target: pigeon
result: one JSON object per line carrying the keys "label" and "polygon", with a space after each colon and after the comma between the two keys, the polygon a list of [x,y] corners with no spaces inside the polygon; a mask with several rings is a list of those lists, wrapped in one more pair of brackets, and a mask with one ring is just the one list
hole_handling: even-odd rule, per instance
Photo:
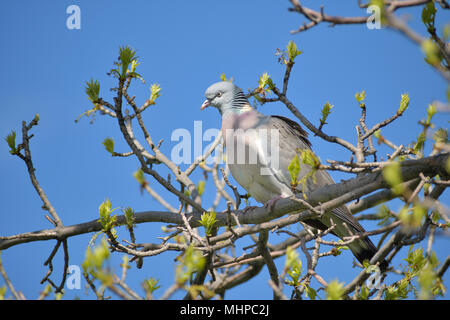
{"label": "pigeon", "polygon": [[[221,81],[211,85],[205,92],[206,99],[201,106],[201,110],[211,106],[217,108],[222,118],[222,133],[224,140],[226,161],[233,178],[257,201],[264,204],[270,210],[278,199],[296,196],[302,197],[301,191],[312,191],[318,188],[335,183],[329,173],[323,170],[318,170],[315,174],[315,180],[312,176],[306,179],[306,183],[293,188],[292,181],[288,168],[294,158],[299,151],[311,149],[311,144],[307,133],[298,123],[284,116],[268,116],[261,113],[251,106],[247,98],[241,89],[229,81]],[[345,205],[344,205],[323,214],[321,218],[305,220],[306,224],[320,230],[327,230],[334,222],[335,226],[330,232],[338,237],[342,238],[356,234],[366,232]],[[367,236],[351,242],[348,246],[359,262],[371,259],[378,250]],[[296,181],[299,181],[312,170],[310,166],[300,162],[300,171]],[[381,264],[382,269],[387,268],[384,260]]]}

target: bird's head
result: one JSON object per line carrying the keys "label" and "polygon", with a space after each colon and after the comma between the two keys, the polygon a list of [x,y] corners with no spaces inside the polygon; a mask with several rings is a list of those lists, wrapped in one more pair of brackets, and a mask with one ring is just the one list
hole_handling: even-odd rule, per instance
{"label": "bird's head", "polygon": [[208,88],[205,93],[206,99],[201,106],[201,110],[205,109],[206,107],[211,106],[216,107],[222,114],[226,111],[242,112],[250,107],[249,103],[242,90],[238,87],[232,83],[227,81],[223,81],[215,83]]}

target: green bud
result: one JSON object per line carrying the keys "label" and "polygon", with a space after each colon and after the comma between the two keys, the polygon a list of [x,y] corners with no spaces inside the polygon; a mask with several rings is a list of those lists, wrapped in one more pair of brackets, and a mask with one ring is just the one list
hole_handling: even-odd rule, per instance
{"label": "green bud", "polygon": [[443,143],[447,143],[448,141],[448,134],[447,129],[441,128],[440,128],[434,133],[433,137],[434,141],[438,143],[438,142]]}
{"label": "green bud", "polygon": [[311,300],[316,300],[317,294],[316,290],[308,286],[306,290],[306,292],[308,296]]}
{"label": "green bud", "polygon": [[199,223],[205,228],[205,232],[207,236],[211,236],[214,225],[217,221],[216,217],[216,213],[213,211],[209,212],[204,212],[201,216],[201,220],[199,220]]}
{"label": "green bud", "polygon": [[290,247],[289,246],[286,250],[286,256],[285,269],[288,275],[290,276],[291,280],[287,280],[287,283],[291,285],[292,286],[296,287],[300,285],[300,281],[302,270],[302,263],[297,252],[294,248]]}
{"label": "green bud", "polygon": [[374,136],[378,139],[382,138],[381,137],[381,131],[379,128],[378,130],[374,132]]}
{"label": "green bud", "polygon": [[110,254],[106,240],[103,238],[100,244],[93,249],[89,246],[86,251],[85,258],[82,264],[83,272],[89,273],[97,279],[101,281],[104,286],[110,286],[113,282],[113,278],[109,271],[105,268],[103,266],[106,260],[109,258]]}
{"label": "green bud", "polygon": [[49,284],[48,283],[42,292],[42,295],[46,297],[53,291],[53,287]]}
{"label": "green bud", "polygon": [[5,139],[7,143],[11,150],[9,151],[11,154],[15,154],[17,152],[16,147],[15,139],[16,137],[16,133],[15,131],[11,131],[11,133],[7,135]]}
{"label": "green bud", "polygon": [[291,40],[288,44],[287,47],[288,59],[288,63],[293,63],[295,58],[302,53],[301,51],[297,49],[297,45]]}
{"label": "green bud", "polygon": [[420,204],[416,204],[413,208],[411,223],[411,226],[414,227],[420,227],[427,213],[427,209],[421,205]]}
{"label": "green bud", "polygon": [[155,100],[160,96],[161,89],[159,84],[153,84],[150,89],[151,93],[150,98],[150,104],[155,104]]}
{"label": "green bud", "polygon": [[199,196],[202,196],[204,192],[206,183],[206,181],[202,180],[200,181],[199,181],[197,185],[197,189]]}
{"label": "green bud", "polygon": [[398,113],[401,114],[408,108],[410,100],[409,95],[406,93],[401,95],[401,99],[400,106],[398,110]]}
{"label": "green bud", "polygon": [[275,88],[275,84],[273,82],[271,78],[269,78],[267,82],[268,83],[268,87],[271,91],[272,90]]}
{"label": "green bud", "polygon": [[99,96],[100,87],[100,83],[95,80],[95,82],[92,78],[89,82],[86,82],[86,86],[85,91],[88,96],[89,100],[92,102],[98,100]]}
{"label": "green bud", "polygon": [[144,176],[144,171],[143,173],[142,169],[139,169],[133,173],[133,175],[139,184],[142,185],[146,182]]}
{"label": "green bud", "polygon": [[398,214],[398,218],[403,224],[407,226],[410,225],[410,215],[408,207],[404,206],[403,207]]}
{"label": "green bud", "polygon": [[345,291],[344,288],[344,283],[339,282],[338,280],[332,280],[325,289],[326,293],[326,296],[327,300],[342,300]]}
{"label": "green bud", "polygon": [[395,161],[389,164],[382,169],[383,178],[390,186],[391,187],[394,194],[399,195],[403,193],[404,191],[404,186],[402,185],[403,181],[401,173],[400,163]]}
{"label": "green bud", "polygon": [[314,169],[318,169],[321,163],[319,158],[315,155],[313,151],[309,149],[306,149],[301,152],[302,163],[306,164],[310,166]]}
{"label": "green bud", "polygon": [[129,263],[129,259],[127,255],[123,255],[122,258],[122,263],[120,265],[121,268],[124,269],[130,269],[131,267]]}
{"label": "green bud", "polygon": [[424,7],[422,11],[422,20],[426,27],[429,32],[434,32],[435,28],[434,26],[435,22],[436,9],[434,3],[434,1],[429,1]]}
{"label": "green bud", "polygon": [[107,151],[112,154],[114,153],[114,140],[111,138],[106,138],[102,143]]}
{"label": "green bud", "polygon": [[355,98],[359,104],[362,109],[365,105],[364,100],[365,100],[365,96],[366,96],[364,89],[361,93],[357,93],[355,94]]}
{"label": "green bud", "polygon": [[285,267],[290,269],[295,268],[301,268],[302,263],[301,262],[299,255],[295,248],[294,248],[290,246],[286,249],[286,258]]}
{"label": "green bud", "polygon": [[426,136],[424,131],[422,131],[417,138],[417,140],[413,148],[416,154],[421,154],[422,151],[424,147],[424,144],[426,140]]}
{"label": "green bud", "polygon": [[381,24],[384,25],[388,24],[387,23],[387,21],[385,9],[385,1],[383,0],[370,0],[370,6],[372,6],[373,5],[378,7],[380,16],[379,16]]}
{"label": "green bud", "polygon": [[390,209],[384,204],[383,204],[379,206],[377,214],[378,217],[383,218],[390,216]]}
{"label": "green bud", "polygon": [[331,109],[335,106],[333,105],[332,105],[327,101],[323,108],[321,112],[322,114],[322,119],[321,117],[320,122],[322,125],[326,123],[326,120],[331,112]]}
{"label": "green bud", "polygon": [[132,60],[130,70],[130,72],[135,72],[136,68],[141,64],[135,59],[136,60]]}
{"label": "green bud", "polygon": [[359,293],[359,299],[362,300],[367,300],[369,296],[370,292],[370,290],[366,285],[362,285]]}
{"label": "green bud", "polygon": [[[267,91],[270,91],[269,81],[270,79],[270,75],[269,77],[268,73],[264,73],[260,78],[258,82],[259,86],[259,89]],[[267,89],[266,88],[267,85],[269,88],[269,90]]]}
{"label": "green bud", "polygon": [[191,277],[193,273],[202,270],[205,266],[206,261],[202,253],[194,248],[192,244],[184,251],[184,254],[179,256],[177,259],[179,263],[176,268],[175,273],[175,280],[177,284],[181,286],[185,284]]}
{"label": "green bud", "polygon": [[430,124],[432,118],[437,112],[436,107],[432,104],[430,104],[427,109],[427,117],[426,124]]}
{"label": "green bud", "polygon": [[107,199],[100,205],[99,210],[100,216],[104,215],[111,212],[111,209],[112,203],[110,199]]}
{"label": "green bud", "polygon": [[[122,69],[121,78],[123,79],[126,77],[128,70],[129,65],[135,60],[137,60],[137,57],[135,56],[136,52],[135,50],[128,46],[123,46],[119,48],[120,53],[119,54],[120,61],[119,64],[121,65]],[[138,67],[137,66],[135,62],[134,68]]]}
{"label": "green bud", "polygon": [[408,267],[412,272],[416,272],[423,268],[426,262],[426,260],[425,256],[423,252],[423,248],[420,247],[416,249],[413,249],[413,245],[411,245],[408,251],[408,255],[406,259],[403,259],[408,263]]}
{"label": "green bud", "polygon": [[423,51],[425,55],[425,61],[430,64],[434,66],[439,65],[441,58],[438,46],[436,44],[432,39],[427,39],[422,42],[421,46]]}
{"label": "green bud", "polygon": [[392,217],[391,214],[391,210],[385,204],[381,204],[378,209],[377,216],[380,220],[377,224],[378,225],[385,225],[389,224]]}
{"label": "green bud", "polygon": [[418,276],[418,281],[420,288],[419,299],[423,300],[427,300],[431,298],[433,296],[432,291],[433,286],[434,282],[438,279],[430,264],[426,267],[422,269]]}
{"label": "green bud", "polygon": [[114,209],[111,209],[112,203],[110,199],[106,199],[99,207],[99,214],[100,218],[98,221],[101,223],[103,231],[107,232],[111,231],[114,225],[116,224],[117,218],[116,216],[111,216],[111,213],[115,211],[118,208]]}
{"label": "green bud", "polygon": [[414,206],[411,210],[408,206],[404,205],[406,206],[403,206],[398,215],[399,220],[406,226],[413,228],[416,228],[421,226],[421,224],[424,212],[423,213],[423,208],[418,205]]}
{"label": "green bud", "polygon": [[223,81],[227,81],[232,83],[234,79],[232,78],[234,77],[232,77],[228,79],[227,79],[225,74],[223,71],[222,74],[220,76],[220,80]]}
{"label": "green bud", "polygon": [[298,155],[296,154],[289,164],[288,169],[290,175],[291,181],[291,185],[295,188],[298,184],[297,178],[300,172],[300,163]]}
{"label": "green bud", "polygon": [[135,214],[134,210],[131,207],[127,207],[127,208],[123,210],[127,226],[131,228],[134,226],[135,222]]}
{"label": "green bud", "polygon": [[143,285],[145,291],[151,294],[161,286],[157,285],[159,281],[160,280],[155,279],[151,277],[150,279],[144,280]]}
{"label": "green bud", "polygon": [[0,301],[5,299],[5,296],[7,288],[6,285],[2,285],[4,286],[0,287]]}

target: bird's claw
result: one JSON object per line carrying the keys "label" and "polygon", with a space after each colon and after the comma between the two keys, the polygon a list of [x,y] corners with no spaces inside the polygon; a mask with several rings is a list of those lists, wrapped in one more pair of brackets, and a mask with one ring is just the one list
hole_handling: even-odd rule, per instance
{"label": "bird's claw", "polygon": [[246,207],[242,210],[245,215],[249,210],[252,210],[258,208],[257,206],[248,206]]}
{"label": "bird's claw", "polygon": [[282,195],[279,195],[267,201],[264,205],[265,208],[271,213],[275,204],[278,200],[283,199],[286,197]]}

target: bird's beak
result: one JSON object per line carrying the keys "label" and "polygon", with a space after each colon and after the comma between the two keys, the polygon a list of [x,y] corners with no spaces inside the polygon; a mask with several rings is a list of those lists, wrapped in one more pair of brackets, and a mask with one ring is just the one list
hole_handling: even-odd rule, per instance
{"label": "bird's beak", "polygon": [[208,99],[206,99],[201,106],[201,108],[199,109],[203,110],[210,105],[210,100]]}

